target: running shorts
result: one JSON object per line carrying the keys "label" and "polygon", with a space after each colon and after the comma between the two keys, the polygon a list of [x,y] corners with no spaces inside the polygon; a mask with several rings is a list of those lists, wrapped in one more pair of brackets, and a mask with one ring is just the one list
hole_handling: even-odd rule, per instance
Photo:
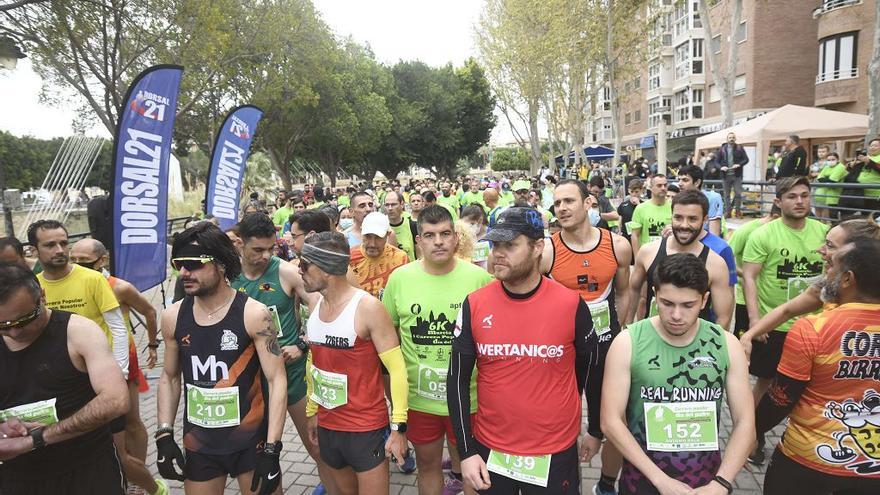
{"label": "running shorts", "polygon": [[749,367],[749,373],[755,377],[770,379],[775,377],[777,369],[781,356],[787,332],[775,331],[770,331],[767,342],[761,342],[754,339]]}
{"label": "running shorts", "polygon": [[[125,495],[125,483],[121,465],[114,446],[110,444],[104,447],[86,462],[72,462],[70,468],[62,472],[48,474],[37,479],[19,479],[0,470],[0,493],[4,494],[27,495],[43,495],[47,494],[58,495]],[[59,466],[47,466],[47,470],[55,470]]]}
{"label": "running shorts", "polygon": [[263,443],[247,449],[227,454],[204,454],[186,449],[186,461],[184,469],[184,475],[187,480],[198,482],[208,481],[220,477],[234,477],[255,470],[262,444]]}
{"label": "running shorts", "polygon": [[134,343],[130,341],[129,348],[129,369],[127,381],[129,384],[133,383],[139,385],[142,375],[139,367],[137,351]]}
{"label": "running shorts", "polygon": [[[407,440],[414,445],[422,445],[431,443],[441,438],[445,435],[448,442],[453,445],[457,443],[449,416],[444,416],[421,412],[410,409],[408,412],[407,423]],[[475,419],[475,414],[471,414],[471,425]]]}
{"label": "running shorts", "polygon": [[287,405],[290,406],[300,401],[306,394],[307,385],[305,379],[305,375],[306,359],[304,354],[301,358],[291,363],[285,364],[287,379]]}
{"label": "running shorts", "polygon": [[385,452],[385,442],[390,429],[386,427],[375,430],[363,432],[345,432],[328,429],[318,426],[318,441],[321,459],[329,466],[334,469],[342,469],[349,466],[356,472],[366,472],[386,461]]}
{"label": "running shorts", "polygon": [[[558,453],[552,454],[550,463],[547,487],[532,484],[515,480],[494,472],[489,471],[491,485],[489,489],[480,491],[480,495],[505,495],[519,493],[523,495],[575,495],[580,493],[580,462],[577,441],[572,446]],[[489,456],[490,448],[476,441],[476,447],[479,454],[486,462]]]}
{"label": "running shorts", "polygon": [[764,495],[787,495],[791,494],[806,495],[827,495],[831,494],[860,495],[875,495],[880,493],[880,478],[867,478],[859,475],[847,476],[836,476],[813,470],[791,459],[777,449],[773,454],[764,479]]}
{"label": "running shorts", "polygon": [[749,319],[747,306],[743,304],[736,304],[735,309],[734,334],[738,339],[749,329]]}

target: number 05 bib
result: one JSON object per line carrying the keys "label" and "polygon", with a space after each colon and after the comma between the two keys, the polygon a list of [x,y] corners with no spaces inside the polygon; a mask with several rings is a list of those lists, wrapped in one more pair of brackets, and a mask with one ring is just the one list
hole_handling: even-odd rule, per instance
{"label": "number 05 bib", "polygon": [[194,385],[187,384],[187,418],[190,423],[205,428],[220,428],[236,426],[240,425],[239,390],[238,386],[215,389],[198,387]]}
{"label": "number 05 bib", "polygon": [[688,451],[714,451],[719,449],[717,426],[717,414],[715,401],[705,402],[659,403],[644,403],[644,408],[647,443],[647,449],[653,451],[671,452]]}

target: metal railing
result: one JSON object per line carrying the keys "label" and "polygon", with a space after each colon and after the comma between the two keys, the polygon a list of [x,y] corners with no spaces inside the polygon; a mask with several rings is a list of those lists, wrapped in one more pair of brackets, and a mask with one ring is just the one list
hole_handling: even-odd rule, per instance
{"label": "metal railing", "polygon": [[843,69],[821,73],[817,74],[815,81],[816,85],[826,82],[856,78],[859,76],[859,67],[853,67],[848,69]]}
{"label": "metal railing", "polygon": [[[879,201],[865,195],[866,191],[880,191],[880,184],[846,183],[833,183],[811,182],[811,217],[826,221],[836,222],[840,220],[859,215],[875,215],[878,211]],[[772,207],[775,196],[775,182],[757,181],[759,182],[743,181],[742,206],[742,214],[752,216],[761,216],[768,213]],[[723,194],[723,180],[705,180],[705,188]],[[838,198],[838,205],[827,205],[828,200]],[[824,189],[829,192],[817,193],[816,189]],[[726,197],[725,210],[727,212],[727,201]],[[840,191],[840,195],[833,192]]]}
{"label": "metal railing", "polygon": [[820,5],[820,6],[813,10],[812,14],[814,19],[823,14],[847,6],[859,4],[863,2],[863,0],[823,0]]}

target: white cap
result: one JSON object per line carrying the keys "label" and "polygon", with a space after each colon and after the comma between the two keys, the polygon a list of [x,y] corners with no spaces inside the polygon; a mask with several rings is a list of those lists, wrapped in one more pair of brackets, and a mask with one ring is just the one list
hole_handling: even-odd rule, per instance
{"label": "white cap", "polygon": [[390,228],[390,223],[387,216],[379,212],[372,212],[365,217],[362,224],[361,231],[362,235],[373,234],[385,238]]}

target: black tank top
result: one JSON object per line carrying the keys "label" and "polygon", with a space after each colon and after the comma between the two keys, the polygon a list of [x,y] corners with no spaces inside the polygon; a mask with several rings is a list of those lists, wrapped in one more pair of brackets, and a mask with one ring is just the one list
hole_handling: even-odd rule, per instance
{"label": "black tank top", "polygon": [[[667,256],[666,245],[667,237],[662,237],[658,251],[654,259],[647,272],[647,296],[645,308],[646,312],[645,318],[653,317],[651,309],[652,303],[654,297],[654,275],[656,270],[660,263]],[[715,321],[709,309],[711,306],[711,294],[706,305],[701,311],[699,317],[712,322]],[[705,265],[706,264],[710,250],[711,249],[704,245],[698,257]]]}
{"label": "black tank top", "polygon": [[[237,291],[235,297],[223,320],[209,326],[197,325],[193,315],[193,298],[188,296],[183,299],[177,318],[175,337],[179,350],[179,363],[183,374],[184,392],[184,446],[191,451],[207,454],[226,454],[256,447],[257,443],[265,439],[267,428],[267,404],[264,398],[264,380],[254,342],[245,330],[244,310],[248,295]],[[218,426],[229,422],[229,416],[234,400],[227,399],[203,403],[201,408],[193,393],[206,398],[211,391],[238,386],[238,425]],[[201,422],[212,422],[211,426],[193,424],[190,417],[191,412],[199,417]],[[193,386],[209,390],[205,392],[196,391]]]}
{"label": "black tank top", "polygon": [[[6,409],[27,404],[54,399],[57,417],[60,421],[72,415],[83,407],[96,396],[87,373],[79,371],[73,364],[69,355],[67,333],[71,314],[63,311],[53,310],[47,325],[40,336],[26,348],[12,352],[0,337],[0,409]],[[17,457],[2,464],[0,471],[5,479],[28,479],[41,478],[70,470],[92,460],[96,455],[104,453],[112,444],[109,426],[105,425],[88,433]]]}

